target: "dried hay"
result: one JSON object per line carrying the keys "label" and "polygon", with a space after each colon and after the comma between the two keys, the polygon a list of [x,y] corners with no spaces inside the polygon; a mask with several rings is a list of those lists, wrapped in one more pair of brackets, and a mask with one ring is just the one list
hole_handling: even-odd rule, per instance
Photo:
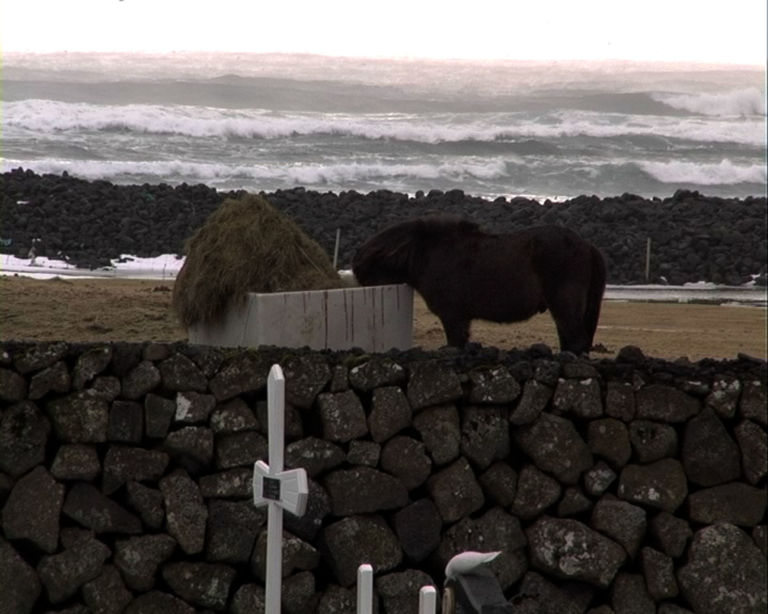
{"label": "dried hay", "polygon": [[293,222],[277,210],[262,196],[247,194],[239,199],[227,199],[209,217],[205,223],[187,242],[187,258],[175,282],[172,303],[181,323],[186,327],[201,323],[212,324],[219,323],[230,306],[242,303],[249,292],[272,292],[321,289],[341,286],[341,282],[326,253]]}

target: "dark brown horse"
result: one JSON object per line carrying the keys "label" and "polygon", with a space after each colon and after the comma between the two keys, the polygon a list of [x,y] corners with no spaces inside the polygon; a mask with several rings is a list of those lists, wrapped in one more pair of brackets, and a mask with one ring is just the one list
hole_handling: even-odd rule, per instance
{"label": "dark brown horse", "polygon": [[590,351],[598,321],[606,276],[604,261],[598,249],[567,228],[555,226],[540,226],[508,234],[491,234],[484,232],[475,223],[455,218],[419,218],[391,226],[370,239],[357,251],[353,263],[353,270],[358,282],[364,285],[408,283],[422,295],[429,309],[441,319],[449,345],[462,347],[468,342],[471,319],[482,319],[500,322],[522,321],[549,309],[557,327],[561,350],[581,354]]}

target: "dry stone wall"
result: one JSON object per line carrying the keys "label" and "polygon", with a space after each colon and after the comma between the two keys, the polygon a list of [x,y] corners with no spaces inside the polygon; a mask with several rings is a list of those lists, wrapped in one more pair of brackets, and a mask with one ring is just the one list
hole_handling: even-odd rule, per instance
{"label": "dry stone wall", "polygon": [[443,582],[442,569],[451,556],[464,550],[503,551],[491,566],[510,601],[508,612],[764,613],[766,606],[766,364],[744,358],[732,362],[670,363],[645,358],[637,348],[624,348],[616,361],[588,361],[537,346],[520,353],[471,346],[465,351],[411,352],[374,355],[284,350],[229,351],[183,345],[133,344],[82,345],[5,343],[0,350],[0,614],[35,612],[166,612],[257,612],[263,610],[267,514],[252,506],[252,463],[266,457],[266,378],[271,364],[280,363],[286,375],[286,466],[306,468],[311,488],[305,516],[285,516],[283,601],[286,613],[353,612],[355,571],[363,561],[374,565],[378,612],[415,612],[420,585]]}

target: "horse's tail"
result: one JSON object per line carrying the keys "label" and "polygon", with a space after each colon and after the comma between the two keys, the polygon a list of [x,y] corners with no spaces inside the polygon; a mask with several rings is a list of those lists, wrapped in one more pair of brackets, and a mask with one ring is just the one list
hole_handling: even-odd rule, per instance
{"label": "horse's tail", "polygon": [[589,344],[588,350],[593,343],[594,336],[597,328],[606,281],[606,269],[603,257],[599,250],[595,247],[591,245],[591,269],[590,282],[587,294],[587,303],[584,318],[585,329],[588,334]]}

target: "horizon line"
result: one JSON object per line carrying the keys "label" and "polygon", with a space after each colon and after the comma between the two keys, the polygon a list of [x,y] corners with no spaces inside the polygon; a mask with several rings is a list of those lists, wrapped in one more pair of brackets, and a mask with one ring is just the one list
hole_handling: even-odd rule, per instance
{"label": "horizon line", "polygon": [[11,50],[3,49],[2,57],[25,55],[43,56],[64,55],[124,55],[147,56],[202,55],[238,56],[287,56],[336,60],[340,60],[442,63],[551,64],[571,65],[576,64],[608,64],[676,66],[719,67],[734,69],[768,70],[766,63],[750,63],[721,60],[663,59],[611,58],[516,58],[482,57],[438,57],[407,55],[353,55],[312,52],[288,51],[205,50],[180,49],[166,50],[70,50],[66,49],[38,51],[34,50]]}

